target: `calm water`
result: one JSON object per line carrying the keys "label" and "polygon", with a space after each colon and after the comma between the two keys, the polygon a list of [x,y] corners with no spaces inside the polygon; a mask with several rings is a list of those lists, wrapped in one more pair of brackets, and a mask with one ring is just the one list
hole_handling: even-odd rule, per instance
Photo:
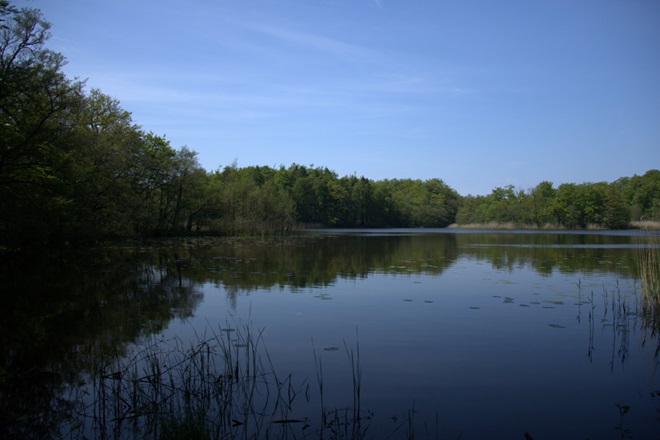
{"label": "calm water", "polygon": [[[636,256],[644,237],[634,232],[555,233],[440,230],[326,231],[289,238],[192,240],[155,247],[126,247],[86,253],[82,258],[67,255],[4,261],[2,307],[7,316],[2,322],[0,378],[2,429],[40,434],[63,422],[57,417],[81,401],[79,388],[90,387],[88,377],[103,357],[126,355],[148,340],[198,341],[208,335],[246,326],[260,332],[276,371],[292,378],[306,396],[292,410],[291,417],[313,419],[319,414],[318,365],[323,365],[324,405],[338,409],[354,406],[351,354],[359,353],[361,408],[370,415],[368,432],[376,438],[402,438],[414,428],[415,438],[517,438],[528,432],[537,439],[659,438],[660,380],[657,333],[642,313]],[[622,419],[618,405],[631,407]],[[88,436],[98,432],[82,426]]]}

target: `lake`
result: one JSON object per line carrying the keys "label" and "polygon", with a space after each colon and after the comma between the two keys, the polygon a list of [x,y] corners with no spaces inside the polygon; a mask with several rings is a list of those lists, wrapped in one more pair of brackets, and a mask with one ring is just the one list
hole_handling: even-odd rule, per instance
{"label": "lake", "polygon": [[[141,437],[150,434],[148,402],[185,413],[197,399],[208,402],[200,410],[207,415],[225,404],[229,385],[240,401],[231,414],[219,416],[236,430],[263,439],[267,430],[276,438],[325,438],[436,438],[447,439],[520,438],[551,439],[658,438],[660,431],[659,323],[645,311],[637,273],[640,247],[649,246],[647,233],[636,231],[491,231],[448,229],[412,230],[318,230],[287,237],[184,239],[139,246],[124,246],[45,256],[5,256],[1,270],[2,342],[0,373],[1,428],[6,436]],[[195,370],[206,379],[165,404],[172,383],[155,385],[155,377],[192,384],[195,380],[172,377]]]}

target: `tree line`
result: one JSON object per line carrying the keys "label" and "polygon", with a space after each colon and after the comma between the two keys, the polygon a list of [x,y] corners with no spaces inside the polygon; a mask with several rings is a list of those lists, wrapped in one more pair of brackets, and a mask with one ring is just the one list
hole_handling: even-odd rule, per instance
{"label": "tree line", "polygon": [[632,222],[644,221],[658,222],[660,218],[660,170],[650,170],[641,176],[623,177],[613,182],[580,183],[564,183],[555,188],[551,182],[544,181],[529,190],[515,189],[512,185],[494,188],[490,194],[485,196],[467,196],[462,198],[460,208],[457,213],[456,222],[460,224],[482,223],[511,223],[517,226],[534,227],[561,227],[579,229],[592,226],[613,229],[629,228]]}
{"label": "tree line", "polygon": [[496,188],[490,196],[463,197],[441,180],[397,179],[377,181],[354,175],[339,177],[337,173],[324,167],[293,164],[287,167],[250,166],[239,168],[235,163],[209,172],[200,166],[196,152],[185,146],[175,149],[165,137],[142,129],[118,101],[96,89],[87,90],[84,81],[68,78],[63,72],[66,58],[46,47],[50,26],[37,9],[17,9],[5,0],[0,0],[0,246],[13,247],[36,245],[84,245],[117,238],[157,236],[188,233],[244,234],[291,230],[302,225],[342,227],[443,227],[455,222],[515,221],[524,224],[558,223],[569,227],[581,227],[593,223],[622,228],[633,218],[659,219],[660,179],[658,170],[607,184],[565,184],[556,189],[546,181],[529,191],[516,191],[512,187]]}

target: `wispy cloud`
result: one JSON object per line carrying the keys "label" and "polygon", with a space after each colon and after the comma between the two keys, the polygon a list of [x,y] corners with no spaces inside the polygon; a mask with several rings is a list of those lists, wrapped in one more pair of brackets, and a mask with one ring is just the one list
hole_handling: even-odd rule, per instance
{"label": "wispy cloud", "polygon": [[474,91],[459,86],[453,85],[445,80],[435,78],[416,75],[398,74],[391,74],[387,75],[379,75],[370,81],[363,81],[355,84],[354,90],[369,93],[396,94],[438,94],[456,96],[474,93]]}
{"label": "wispy cloud", "polygon": [[333,55],[363,57],[372,57],[376,54],[365,48],[336,39],[305,32],[298,31],[281,27],[277,27],[260,24],[252,23],[244,25],[245,27],[256,32],[296,45],[306,47],[315,51],[328,53]]}
{"label": "wispy cloud", "polygon": [[242,75],[238,72],[221,74],[197,73],[175,71],[143,70],[128,72],[105,71],[94,75],[89,86],[97,86],[110,95],[119,98],[127,109],[137,111],[138,120],[150,126],[158,122],[150,119],[148,115],[161,113],[174,124],[180,124],[184,121],[194,124],[227,121],[246,123],[269,120],[283,121],[300,112],[307,116],[322,115],[342,120],[350,116],[362,120],[373,120],[414,114],[427,104],[414,101],[421,96],[453,96],[462,92],[456,87],[446,87],[436,78],[427,78],[417,75],[395,74],[378,74],[365,76],[361,78],[335,78],[317,79],[306,82],[283,80],[274,83],[258,76]]}

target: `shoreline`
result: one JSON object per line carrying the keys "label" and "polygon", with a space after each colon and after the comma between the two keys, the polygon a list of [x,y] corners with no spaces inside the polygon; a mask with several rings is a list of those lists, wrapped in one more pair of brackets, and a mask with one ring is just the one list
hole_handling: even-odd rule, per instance
{"label": "shoreline", "polygon": [[[493,222],[484,223],[475,223],[463,224],[453,223],[446,228],[451,229],[483,229],[506,230],[537,230],[541,231],[546,230],[586,231],[601,230],[611,230],[600,225],[591,224],[584,228],[568,228],[564,226],[555,224],[547,224],[540,226],[533,224],[518,224],[511,222]],[[632,221],[627,228],[623,228],[620,230],[637,230],[641,229],[648,230],[660,230],[660,221]]]}

